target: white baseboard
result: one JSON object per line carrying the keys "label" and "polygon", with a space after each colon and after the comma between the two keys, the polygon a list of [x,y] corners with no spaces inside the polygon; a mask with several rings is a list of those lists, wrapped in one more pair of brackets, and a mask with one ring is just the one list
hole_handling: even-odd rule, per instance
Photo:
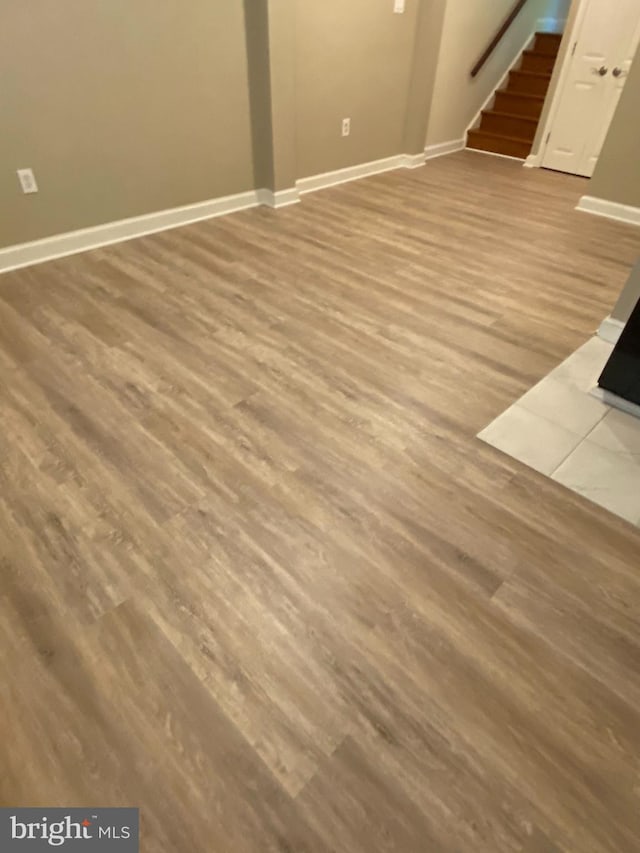
{"label": "white baseboard", "polygon": [[294,187],[275,192],[265,189],[260,189],[125,219],[0,249],[0,273],[128,240],[261,205],[279,208],[299,202],[302,194],[398,168],[416,168],[424,165],[427,156],[439,156],[464,147],[464,139],[434,147],[438,152],[412,154],[403,154],[299,180]]}
{"label": "white baseboard", "polygon": [[121,220],[0,249],[0,273],[143,236],[257,206],[259,201],[257,192],[247,192]]}
{"label": "white baseboard", "polygon": [[405,155],[401,154],[379,160],[348,167],[334,171],[307,177],[297,180],[296,185],[300,194],[304,194],[392,170],[406,167]]}
{"label": "white baseboard", "polygon": [[411,169],[420,167],[424,165],[427,158],[425,152],[420,153],[411,155],[407,154],[403,155],[404,160],[403,167]]}
{"label": "white baseboard", "polygon": [[541,166],[542,159],[540,154],[529,154],[522,165],[527,168],[537,168]]}
{"label": "white baseboard", "polygon": [[449,154],[464,149],[466,144],[466,138],[461,138],[442,143],[428,146],[425,149],[425,159],[428,160]]}
{"label": "white baseboard", "polygon": [[601,324],[598,330],[598,336],[607,342],[616,345],[625,326],[625,323],[610,316],[608,316]]}
{"label": "white baseboard", "polygon": [[623,222],[636,225],[640,225],[640,207],[635,207],[621,204],[590,196],[585,195],[580,200],[575,210],[577,210]]}
{"label": "white baseboard", "polygon": [[465,139],[459,139],[427,147],[423,153],[413,154],[402,154],[341,169],[335,171],[299,179],[296,183],[297,188],[300,195],[389,171],[401,168],[413,169],[423,166],[427,160],[460,150],[465,147]]}
{"label": "white baseboard", "polygon": [[276,209],[298,203],[300,202],[300,195],[297,187],[293,187],[287,189],[274,192],[272,190],[264,189],[257,190],[257,196],[258,200],[261,205],[271,207]]}

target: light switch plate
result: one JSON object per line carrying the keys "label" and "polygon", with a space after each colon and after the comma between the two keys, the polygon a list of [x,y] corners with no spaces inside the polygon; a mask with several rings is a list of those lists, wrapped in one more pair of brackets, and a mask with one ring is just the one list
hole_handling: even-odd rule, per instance
{"label": "light switch plate", "polygon": [[405,0],[394,0],[394,13],[401,14],[405,13]]}

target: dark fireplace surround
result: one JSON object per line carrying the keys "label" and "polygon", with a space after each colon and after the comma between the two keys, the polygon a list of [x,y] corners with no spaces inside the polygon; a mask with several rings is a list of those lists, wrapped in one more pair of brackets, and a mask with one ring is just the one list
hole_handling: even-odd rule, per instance
{"label": "dark fireplace surround", "polygon": [[640,299],[634,309],[599,379],[598,383],[601,388],[616,395],[625,400],[640,406]]}

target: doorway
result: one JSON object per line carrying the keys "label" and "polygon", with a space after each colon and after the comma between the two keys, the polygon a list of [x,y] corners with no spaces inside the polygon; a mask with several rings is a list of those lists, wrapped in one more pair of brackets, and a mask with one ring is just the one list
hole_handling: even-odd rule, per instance
{"label": "doorway", "polygon": [[627,78],[640,38],[640,0],[575,0],[579,5],[572,32],[565,34],[571,46],[567,52],[550,111],[541,163],[543,167],[587,177],[592,175]]}

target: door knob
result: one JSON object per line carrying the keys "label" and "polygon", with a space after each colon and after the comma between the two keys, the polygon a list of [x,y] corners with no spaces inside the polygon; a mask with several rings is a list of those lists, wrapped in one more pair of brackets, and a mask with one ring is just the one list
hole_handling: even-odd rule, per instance
{"label": "door knob", "polygon": [[614,77],[618,78],[626,75],[626,72],[622,69],[618,67],[617,67],[613,69],[612,73]]}
{"label": "door knob", "polygon": [[605,76],[608,72],[608,68],[604,65],[599,68],[594,68],[592,73],[596,73],[600,76]]}

